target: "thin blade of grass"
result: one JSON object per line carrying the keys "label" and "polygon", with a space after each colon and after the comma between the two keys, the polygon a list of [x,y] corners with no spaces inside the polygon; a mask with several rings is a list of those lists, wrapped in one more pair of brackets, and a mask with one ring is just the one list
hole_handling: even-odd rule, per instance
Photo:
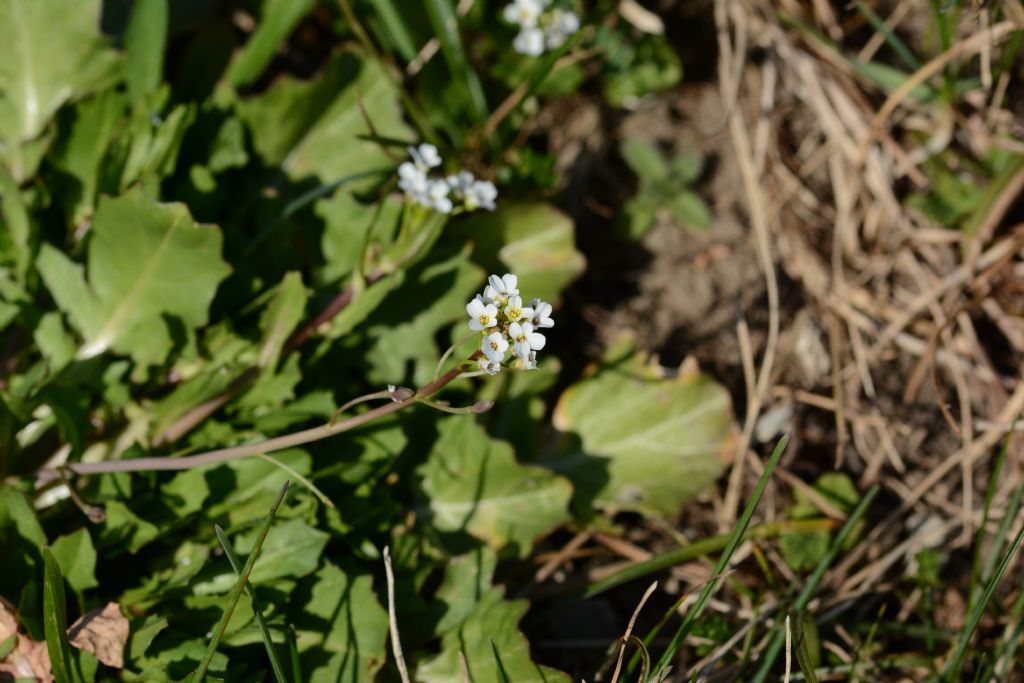
{"label": "thin blade of grass", "polygon": [[1024,591],[1021,591],[1010,611],[1010,618],[999,646],[995,654],[997,665],[997,681],[1009,680],[1009,675],[1012,670],[1012,664],[1016,662],[1015,655],[1020,643],[1024,641]]}
{"label": "thin blade of grass", "polygon": [[[252,585],[247,579],[244,583],[246,594],[250,597],[256,622],[264,642],[274,675],[278,683],[287,683],[288,679],[285,675],[283,666],[279,660],[275,647],[260,604]],[[228,559],[233,569],[240,578],[243,568],[223,530],[219,525],[215,525],[215,532]]]}
{"label": "thin blade of grass", "polygon": [[478,76],[467,59],[458,29],[458,19],[450,0],[427,0],[426,7],[434,31],[441,45],[441,50],[453,78],[460,79],[468,95],[475,115],[479,122],[483,122],[488,115],[486,101],[481,83]]}
{"label": "thin blade of grass", "polygon": [[204,679],[223,635],[245,587],[278,510],[288,491],[289,482],[285,481],[276,500],[269,511],[259,535],[247,559],[238,581],[229,595],[227,604],[199,666],[190,679],[191,683],[201,683]]}
{"label": "thin blade of grass", "polygon": [[809,683],[820,683],[817,676],[808,651],[803,625],[804,622],[802,617],[796,618],[796,644],[795,651],[798,665],[805,679]]}
{"label": "thin blade of grass", "polygon": [[882,35],[885,41],[908,67],[915,71],[921,67],[921,63],[907,46],[884,22],[867,3],[862,0],[855,0],[854,4],[858,10],[872,26],[876,32]]}
{"label": "thin blade of grass", "polygon": [[[991,579],[1001,552],[1004,546],[1012,523],[1020,509],[1022,496],[1024,492],[1024,486],[1017,489],[1012,493],[1004,514],[993,540],[993,544],[988,557],[981,570],[980,579],[982,585]],[[969,601],[969,605],[973,605],[973,601]]]}
{"label": "thin blade of grass", "polygon": [[[719,552],[728,545],[732,534],[723,534],[699,540],[692,543],[660,554],[648,560],[634,564],[611,576],[591,584],[584,595],[584,599],[589,599],[620,585],[704,556]],[[790,520],[767,523],[747,530],[742,540],[774,538],[784,534],[833,530],[836,524],[833,520],[825,518],[804,520]]]}
{"label": "thin blade of grass", "polygon": [[63,576],[55,556],[48,546],[43,546],[42,553],[44,562],[43,611],[44,630],[47,650],[54,679],[62,683],[79,682],[81,678],[74,661],[67,635],[66,599]]}
{"label": "thin blade of grass", "polygon": [[415,58],[417,49],[403,18],[403,13],[397,8],[392,0],[370,0],[370,3],[376,11],[381,20],[389,38],[404,61],[408,62]]}
{"label": "thin blade of grass", "polygon": [[[1012,543],[1000,562],[993,576],[987,583],[980,600],[976,602],[971,611],[969,619],[962,632],[951,657],[944,666],[941,676],[942,680],[949,681],[958,680],[961,671],[968,646],[987,605],[993,594],[995,589],[1016,553],[1024,537],[1024,524],[1018,531]],[[1019,486],[1018,491],[1024,488]]]}
{"label": "thin blade of grass", "polygon": [[736,550],[742,541],[750,521],[770,478],[788,443],[788,435],[780,439],[761,476],[758,483],[712,573],[712,579],[708,581],[656,665],[655,670],[661,670],[673,661],[683,641],[692,629],[696,621],[701,615],[707,603],[719,585],[718,578],[722,576]]}
{"label": "thin blade of grass", "polygon": [[995,461],[984,501],[983,516],[976,535],[968,602],[970,606],[977,594],[978,586],[981,581],[982,563],[982,549],[986,534],[985,530],[989,519],[991,504],[996,492],[1007,453],[1010,439],[1004,439],[1003,445]]}
{"label": "thin blade of grass", "polygon": [[[821,559],[794,603],[793,612],[802,613],[825,573],[836,557],[851,532],[865,515],[870,505],[881,489],[876,484],[865,495],[837,534],[825,555]],[[781,628],[777,628],[774,636],[760,659],[761,665],[750,683],[764,683],[782,647],[785,635]]]}

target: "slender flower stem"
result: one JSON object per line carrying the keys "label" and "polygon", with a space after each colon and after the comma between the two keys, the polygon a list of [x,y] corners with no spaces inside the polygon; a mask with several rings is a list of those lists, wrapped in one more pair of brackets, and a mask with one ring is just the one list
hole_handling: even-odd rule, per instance
{"label": "slender flower stem", "polygon": [[[116,472],[165,471],[177,471],[210,465],[259,454],[264,454],[313,442],[351,430],[396,412],[434,394],[460,376],[463,370],[461,364],[420,388],[407,398],[379,406],[361,414],[340,422],[330,423],[290,434],[261,441],[178,458],[164,457],[153,457],[85,463],[75,463],[66,465],[63,470],[74,474],[83,475]],[[44,482],[60,476],[55,470],[44,469],[37,472],[38,480]],[[468,364],[475,362],[482,354],[478,351],[467,359]]]}

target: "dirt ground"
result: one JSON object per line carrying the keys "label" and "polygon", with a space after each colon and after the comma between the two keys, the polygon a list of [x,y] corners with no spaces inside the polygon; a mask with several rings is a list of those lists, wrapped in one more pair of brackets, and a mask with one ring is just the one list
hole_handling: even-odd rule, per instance
{"label": "dirt ground", "polygon": [[[642,99],[632,112],[610,112],[597,97],[557,102],[540,116],[551,122],[548,141],[568,175],[564,207],[575,219],[589,269],[569,293],[566,309],[579,312],[575,336],[562,342],[587,351],[580,363],[593,360],[625,330],[667,367],[694,363],[729,388],[749,452],[737,458],[717,489],[687,509],[670,529],[629,518],[631,547],[604,546],[573,565],[580,578],[599,573],[601,564],[673,544],[673,533],[692,539],[726,530],[781,433],[792,435],[779,480],[771,486],[758,518],[769,521],[783,515],[794,493],[828,471],[845,472],[861,491],[881,485],[866,540],[827,575],[822,606],[860,618],[886,604],[894,621],[909,622],[925,592],[906,583],[921,548],[941,548],[943,589],[939,591],[934,625],[952,630],[962,626],[973,544],[997,446],[1024,405],[1024,332],[1021,247],[1023,170],[971,212],[958,231],[938,224],[907,199],[933,189],[927,163],[942,153],[955,159],[981,158],[1002,147],[1018,154],[1024,111],[1019,79],[986,84],[945,107],[882,90],[855,72],[847,61],[778,18],[786,11],[828,35],[844,49],[869,60],[885,48],[843,3],[734,2],[728,16],[714,14],[726,3],[696,2],[674,7],[666,24],[686,67],[685,82],[668,92]],[[636,182],[617,152],[619,141],[640,137],[668,152],[698,151],[709,161],[697,188],[712,210],[713,225],[699,234],[662,219],[638,244],[617,238],[613,227]],[[562,615],[557,628],[539,628],[540,659],[564,666],[586,650],[599,663],[644,589],[633,586]],[[928,41],[926,3],[872,3],[882,17],[895,18],[907,43],[924,51]],[[982,71],[999,37],[985,43],[983,17],[974,11],[959,22],[966,63]],[[985,527],[994,532],[1023,470],[1014,439]],[[698,563],[674,571],[661,603],[707,579],[710,565]],[[742,621],[743,603],[727,590],[713,610]],[[1018,566],[1003,581],[1010,601],[1022,575]],[[785,576],[785,563],[769,548],[768,561]],[[579,633],[577,640],[553,642],[554,633]],[[724,29],[724,44],[715,44],[716,27]]]}

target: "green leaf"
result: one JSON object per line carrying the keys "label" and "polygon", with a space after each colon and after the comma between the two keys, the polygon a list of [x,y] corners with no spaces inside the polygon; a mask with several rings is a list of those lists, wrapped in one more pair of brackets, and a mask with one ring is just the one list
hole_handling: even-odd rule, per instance
{"label": "green leaf", "polygon": [[562,290],[584,271],[585,258],[575,247],[574,225],[572,219],[549,204],[534,202],[502,202],[494,213],[482,213],[462,222],[458,233],[478,245],[473,258],[494,273],[513,272],[519,277],[519,288],[527,300],[537,297],[550,302],[556,302]]}
{"label": "green leaf", "polygon": [[56,312],[48,312],[41,317],[38,324],[33,332],[33,338],[39,350],[47,361],[50,373],[56,373],[72,360],[77,350],[77,344],[73,337],[66,329],[60,314]]}
{"label": "green leaf", "polygon": [[699,178],[703,171],[704,165],[704,159],[699,153],[691,152],[687,152],[679,155],[672,160],[671,165],[671,173],[675,181],[686,184],[692,183]]}
{"label": "green leaf", "polygon": [[704,230],[710,226],[711,216],[708,207],[701,197],[695,193],[687,190],[682,190],[669,199],[668,206],[673,218],[685,227]]}
{"label": "green leaf", "polygon": [[184,205],[156,203],[136,190],[122,197],[102,200],[95,217],[88,253],[89,272],[88,285],[84,280],[81,269],[55,248],[44,244],[37,262],[39,271],[61,309],[67,313],[85,339],[77,355],[79,359],[90,358],[109,349],[129,354],[140,364],[160,362],[169,350],[171,342],[164,315],[175,316],[191,329],[206,324],[208,307],[219,282],[227,276],[229,269],[220,256],[222,236],[216,228],[195,224]]}
{"label": "green leaf", "polygon": [[381,303],[379,308],[367,322],[368,335],[375,342],[364,358],[372,367],[370,376],[373,382],[398,384],[408,380],[408,367],[410,363],[414,365],[413,380],[418,385],[431,381],[440,353],[433,339],[438,331],[447,324],[465,318],[465,306],[483,278],[483,274],[463,252],[437,263],[423,264],[408,273],[405,283]]}
{"label": "green leaf", "polygon": [[116,75],[120,58],[99,33],[100,0],[1,0],[0,5],[0,135],[12,146],[38,137],[61,105],[110,83]]}
{"label": "green leaf", "polygon": [[281,44],[291,33],[296,25],[313,7],[315,0],[263,0],[260,12],[260,19],[256,29],[245,45],[236,55],[227,73],[227,79],[236,87],[242,87],[250,84],[257,79],[276,54]]}
{"label": "green leaf", "polygon": [[494,570],[497,564],[497,554],[488,547],[483,547],[466,554],[449,559],[445,572],[445,579],[436,594],[437,599],[444,603],[445,611],[435,630],[438,635],[442,635],[462,624],[471,615],[483,596],[491,589]]}
{"label": "green leaf", "polygon": [[314,683],[373,681],[387,659],[388,617],[372,590],[372,577],[368,575],[349,575],[333,564],[327,563],[316,574],[309,602],[293,616],[293,622],[298,630],[297,638],[305,679]]}
{"label": "green leaf", "polygon": [[[18,282],[24,283],[31,260],[33,246],[37,239],[33,223],[16,182],[4,169],[0,167],[0,208],[2,212],[6,235],[0,235],[0,263],[7,261],[14,264],[13,275]],[[3,254],[4,244],[9,239],[10,256]]]}
{"label": "green leaf", "polygon": [[161,535],[158,527],[150,522],[138,516],[122,502],[118,500],[112,500],[107,503],[105,507],[106,514],[101,539],[101,547],[106,544],[116,542],[125,543],[129,552],[134,553]]}
{"label": "green leaf", "polygon": [[75,591],[80,592],[99,585],[95,577],[96,557],[96,552],[90,535],[86,529],[79,529],[69,535],[60,536],[54,543],[51,550],[59,565],[61,572],[69,584]]}
{"label": "green leaf", "polygon": [[423,683],[446,683],[463,680],[460,655],[464,656],[471,681],[501,681],[503,676],[517,683],[568,683],[571,679],[560,672],[535,664],[530,657],[529,643],[519,631],[517,625],[527,610],[528,604],[525,600],[505,601],[502,589],[494,588],[485,594],[460,627],[442,637],[441,654],[417,667],[416,678]]}
{"label": "green leaf", "polygon": [[291,333],[303,318],[307,299],[307,293],[300,274],[295,271],[286,274],[278,287],[273,299],[264,312],[260,324],[263,335],[260,346],[258,365],[262,368],[275,368],[284,345]]}
{"label": "green leaf", "polygon": [[163,61],[168,32],[168,0],[134,0],[128,25],[124,37],[126,56],[126,80],[130,100],[134,102],[157,89],[162,80],[163,74]]}
{"label": "green leaf", "polygon": [[74,119],[68,132],[61,137],[49,159],[58,168],[72,176],[78,182],[69,190],[63,193],[64,210],[74,224],[78,225],[93,213],[101,172],[101,166],[106,152],[123,118],[127,102],[125,95],[115,90],[107,90],[77,105],[74,109]]}
{"label": "green leaf", "polygon": [[119,191],[124,192],[135,184],[150,183],[168,176],[174,172],[184,136],[194,121],[197,108],[191,104],[183,104],[175,107],[163,118],[154,118],[151,111],[162,106],[157,102],[167,98],[169,91],[165,88],[149,99],[154,100],[151,106],[137,106],[128,124],[126,134],[120,138],[111,157],[119,163],[108,163],[109,168],[119,170],[119,178],[110,181]]}
{"label": "green leaf", "polygon": [[[263,546],[259,560],[250,576],[250,581],[256,586],[276,579],[302,577],[316,570],[322,553],[329,537],[327,533],[314,529],[297,518],[280,523],[271,530]],[[197,583],[194,587],[194,591],[198,596],[229,591],[237,582],[237,574],[229,566],[222,568],[221,573],[208,580]],[[236,551],[241,557],[248,554],[256,537],[256,530],[244,537],[236,540]]]}
{"label": "green leaf", "polygon": [[729,393],[707,376],[698,374],[665,379],[638,355],[626,356],[620,346],[615,356],[598,368],[592,376],[568,388],[558,400],[553,424],[566,434],[558,448],[546,463],[572,480],[576,488],[575,504],[588,511],[592,505],[609,509],[628,509],[667,516],[676,514],[682,505],[715,480],[724,465],[723,455],[731,446],[734,426]]}
{"label": "green leaf", "polygon": [[320,245],[326,261],[317,278],[324,282],[333,282],[341,279],[357,269],[371,233],[377,239],[388,243],[401,217],[404,201],[396,195],[387,195],[377,206],[360,203],[351,192],[341,190],[331,198],[318,201],[315,206],[315,213],[326,222]]}
{"label": "green leaf", "polygon": [[619,147],[623,158],[635,174],[642,179],[648,181],[662,180],[670,174],[670,167],[661,151],[652,143],[646,140],[635,138],[631,138],[624,141]]}
{"label": "green leaf", "polygon": [[206,473],[204,469],[196,468],[176,474],[169,482],[161,486],[160,492],[162,500],[170,507],[180,519],[202,509],[203,504],[210,494],[210,489],[206,479]]}
{"label": "green leaf", "polygon": [[0,484],[0,530],[13,526],[18,535],[38,548],[42,548],[47,542],[43,529],[37,520],[31,505],[25,495],[20,491],[9,486]]}
{"label": "green leaf", "polygon": [[44,563],[44,583],[43,587],[44,607],[44,625],[47,649],[54,678],[57,682],[66,683],[78,682],[80,678],[72,656],[67,634],[66,604],[64,582],[58,562],[50,548],[44,546],[42,552]]}
{"label": "green leaf", "polygon": [[[349,51],[343,51],[331,61],[318,79],[311,82],[287,78],[280,79],[266,93],[237,103],[239,114],[249,127],[256,150],[267,166],[281,166],[294,181],[316,175],[325,181],[394,165],[392,157],[376,143],[359,137],[372,133],[396,139],[412,139],[412,132],[404,122],[397,91],[382,65],[370,59],[364,59]],[[375,127],[372,132],[364,117],[363,111]]]}
{"label": "green leaf", "polygon": [[453,417],[441,421],[438,437],[424,464],[417,470],[422,479],[422,488],[428,499],[427,507],[434,527],[445,532],[467,532],[499,550],[508,549],[524,557],[528,554],[536,538],[556,528],[569,519],[567,505],[571,497],[571,487],[568,481],[539,467],[518,464],[510,447],[505,443],[493,440],[469,417]]}

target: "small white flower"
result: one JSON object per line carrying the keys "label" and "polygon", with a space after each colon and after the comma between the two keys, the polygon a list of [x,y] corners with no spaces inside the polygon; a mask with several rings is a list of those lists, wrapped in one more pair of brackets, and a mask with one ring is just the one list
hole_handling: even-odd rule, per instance
{"label": "small white flower", "polygon": [[398,169],[399,182],[398,185],[403,191],[414,198],[418,201],[425,196],[428,186],[428,180],[425,171],[420,168],[413,163],[408,161],[402,163]]}
{"label": "small white flower", "polygon": [[513,2],[505,7],[503,11],[503,15],[506,21],[516,24],[524,28],[530,28],[536,26],[542,12],[545,3],[538,2],[538,0],[513,0]]}
{"label": "small white flower", "polygon": [[408,152],[413,159],[416,166],[425,172],[430,169],[441,165],[442,161],[437,148],[433,145],[424,143],[416,147],[408,146]]}
{"label": "small white flower", "polygon": [[499,373],[501,369],[500,363],[492,361],[487,358],[482,358],[478,360],[478,366],[481,372],[483,372],[489,375],[495,375]]}
{"label": "small white flower", "polygon": [[508,302],[504,310],[504,313],[509,322],[516,322],[524,318],[531,319],[534,314],[533,308],[524,307],[520,296],[517,295],[509,297]]}
{"label": "small white flower", "polygon": [[464,194],[471,186],[475,180],[475,176],[470,172],[465,170],[455,175],[449,175],[446,180],[453,192]]}
{"label": "small white flower", "polygon": [[436,210],[442,213],[450,213],[453,208],[453,203],[448,195],[450,188],[446,182],[439,180],[429,180],[426,194],[427,204]]}
{"label": "small white flower", "polygon": [[481,331],[493,327],[497,324],[497,318],[498,312],[497,307],[493,304],[485,304],[481,298],[475,298],[467,304],[466,309],[471,319],[469,324],[472,331]]}
{"label": "small white flower", "polygon": [[490,211],[496,210],[496,201],[498,194],[497,189],[491,181],[482,181],[476,180],[464,192],[464,202],[467,210],[474,210],[478,208],[484,208]]}
{"label": "small white flower", "polygon": [[545,36],[544,32],[537,28],[525,28],[518,33],[513,42],[513,47],[518,53],[534,57],[540,56],[544,52]]}
{"label": "small white flower", "polygon": [[484,291],[484,296],[497,301],[506,301],[509,297],[518,295],[519,291],[517,287],[518,279],[516,275],[508,273],[503,276],[490,275],[488,279],[488,285]]}
{"label": "small white flower", "polygon": [[562,46],[568,38],[577,32],[581,26],[578,18],[573,12],[560,9],[555,9],[548,15],[549,21],[545,27],[545,36],[548,49],[555,49]]}
{"label": "small white flower", "polygon": [[534,332],[533,324],[528,322],[521,324],[517,322],[513,322],[509,327],[509,335],[513,341],[515,354],[522,359],[529,359],[529,355],[531,351],[537,351],[543,349],[546,342],[545,338],[542,334]]}
{"label": "small white flower", "polygon": [[481,346],[481,350],[489,360],[498,363],[502,362],[509,347],[509,343],[501,332],[494,332],[487,335],[482,339]]}
{"label": "small white flower", "polygon": [[530,308],[533,308],[532,321],[533,325],[537,328],[550,328],[554,326],[554,322],[551,317],[552,305],[537,298],[530,301]]}

